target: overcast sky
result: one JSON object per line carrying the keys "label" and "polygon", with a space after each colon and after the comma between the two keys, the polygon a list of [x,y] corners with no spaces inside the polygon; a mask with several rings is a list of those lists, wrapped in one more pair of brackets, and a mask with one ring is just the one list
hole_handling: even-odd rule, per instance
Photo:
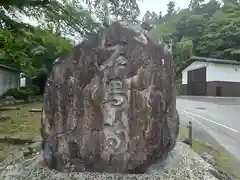
{"label": "overcast sky", "polygon": [[[141,20],[143,16],[147,10],[154,11],[158,14],[161,10],[163,14],[165,14],[167,9],[166,5],[167,5],[170,0],[142,0],[144,1],[139,3],[139,4],[141,12],[140,18]],[[180,7],[181,9],[186,8],[187,8],[190,1],[191,0],[175,0],[176,4],[176,8]]]}

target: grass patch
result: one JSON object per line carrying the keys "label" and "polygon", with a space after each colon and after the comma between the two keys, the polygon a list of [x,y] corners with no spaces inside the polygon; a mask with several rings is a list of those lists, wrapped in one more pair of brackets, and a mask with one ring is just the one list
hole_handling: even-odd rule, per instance
{"label": "grass patch", "polygon": [[215,164],[213,165],[216,169],[226,173],[230,175],[233,175],[237,177],[237,179],[240,179],[240,167],[238,167],[234,166],[231,155],[227,152],[226,151],[218,150],[213,147],[207,143],[200,141],[202,140],[197,139],[193,139],[193,145],[192,147],[195,152],[202,156],[204,152],[208,153],[210,155],[214,158],[215,162]]}
{"label": "grass patch", "polygon": [[[0,117],[2,117],[1,121],[0,122],[0,138],[2,139],[7,138],[14,139],[16,138],[24,140],[32,140],[36,138],[36,137],[40,135],[40,128],[41,124],[40,120],[41,116],[41,113],[28,112],[30,108],[42,108],[42,102],[33,102],[35,103],[31,103],[15,105],[9,106],[11,107],[15,107],[19,109],[20,110],[2,111],[0,113]],[[26,143],[20,144],[22,143],[14,143],[7,141],[6,142],[2,141],[0,143],[0,161],[4,159],[5,157],[10,156],[10,155],[20,151],[22,148],[26,148],[27,144]]]}
{"label": "grass patch", "polygon": [[31,108],[42,108],[42,103],[40,102],[34,102],[36,103],[23,104],[15,106],[12,107],[16,107],[21,109],[20,110],[2,111],[0,115],[2,117],[8,117],[8,121],[0,121],[0,136],[5,136],[9,137],[23,135],[29,135],[34,136],[39,135],[40,121],[41,113],[33,113],[29,112],[30,107]]}
{"label": "grass patch", "polygon": [[183,137],[187,137],[187,132],[188,128],[187,130],[187,125],[180,125],[179,130],[179,136],[185,138]]}
{"label": "grass patch", "polygon": [[[20,110],[2,111],[0,113],[0,139],[5,137],[14,139],[15,138],[26,140],[32,140],[36,137],[40,135],[40,131],[41,121],[40,123],[41,113],[39,112],[29,112],[29,109],[37,109],[42,108],[43,105],[42,102],[36,102],[32,103],[23,104],[15,105],[10,106],[18,108]],[[232,159],[230,155],[226,152],[214,149],[212,146],[198,139],[193,139],[193,145],[192,147],[194,151],[201,155],[205,152],[209,154],[214,157],[215,163],[215,168],[227,173],[232,174],[236,176],[240,179],[240,168],[232,166]],[[4,159],[9,156],[13,156],[17,153],[19,153],[22,149],[26,149],[29,145],[25,143],[21,144],[22,143],[14,143],[7,141],[6,142],[0,141],[0,162]],[[187,125],[181,125],[179,131],[179,137],[187,137],[188,132]]]}
{"label": "grass patch", "polygon": [[[232,158],[230,154],[227,152],[222,150],[216,149],[209,144],[202,141],[196,138],[193,138],[192,147],[193,150],[201,156],[203,156],[204,153],[206,153],[210,155],[214,158],[215,164],[213,165],[216,169],[226,173],[230,175],[234,175],[235,176],[240,180],[240,167],[235,167],[232,162]],[[183,138],[188,136],[188,132],[187,125],[181,125],[179,131],[179,136]]]}
{"label": "grass patch", "polygon": [[7,157],[15,157],[17,154],[18,153],[24,149],[28,148],[27,147],[27,145],[26,144],[18,145],[6,143],[0,143],[0,161],[2,161]]}

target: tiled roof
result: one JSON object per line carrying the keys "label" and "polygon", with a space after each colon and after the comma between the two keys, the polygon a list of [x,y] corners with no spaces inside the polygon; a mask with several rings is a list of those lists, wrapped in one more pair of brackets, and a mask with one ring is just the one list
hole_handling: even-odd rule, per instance
{"label": "tiled roof", "polygon": [[240,61],[232,60],[219,59],[211,58],[203,57],[193,56],[189,59],[195,61],[208,62],[222,64],[227,64],[236,65],[240,65]]}
{"label": "tiled roof", "polygon": [[1,64],[0,63],[0,68],[8,69],[9,70],[19,72],[19,73],[22,72],[21,70],[14,68]]}

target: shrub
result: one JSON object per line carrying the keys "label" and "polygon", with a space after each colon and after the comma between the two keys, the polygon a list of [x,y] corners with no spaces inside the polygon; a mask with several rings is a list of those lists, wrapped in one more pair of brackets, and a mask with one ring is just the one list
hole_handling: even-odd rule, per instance
{"label": "shrub", "polygon": [[35,86],[30,86],[32,87],[28,87],[12,88],[8,90],[8,91],[3,94],[3,97],[9,96],[13,96],[16,99],[26,100],[30,97],[38,94],[39,92],[39,88]]}
{"label": "shrub", "polygon": [[32,95],[40,95],[40,88],[39,87],[35,85],[31,85],[30,87],[27,88],[34,94]]}

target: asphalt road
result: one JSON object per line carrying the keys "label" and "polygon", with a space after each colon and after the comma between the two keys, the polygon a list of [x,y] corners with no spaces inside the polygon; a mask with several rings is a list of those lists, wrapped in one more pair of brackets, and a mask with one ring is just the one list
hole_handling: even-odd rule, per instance
{"label": "asphalt road", "polygon": [[234,160],[240,162],[240,98],[225,98],[203,97],[177,97],[177,108],[180,115],[180,122],[186,124],[190,119],[193,123],[193,134],[197,137],[204,141],[206,141],[215,146],[220,146],[226,149],[232,156]]}

